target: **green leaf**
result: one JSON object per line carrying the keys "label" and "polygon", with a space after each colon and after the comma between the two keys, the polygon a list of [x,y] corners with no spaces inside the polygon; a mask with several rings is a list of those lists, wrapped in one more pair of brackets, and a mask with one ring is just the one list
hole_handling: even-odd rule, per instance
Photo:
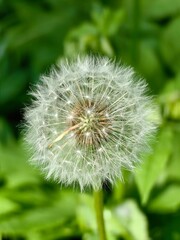
{"label": "green leaf", "polygon": [[173,70],[178,73],[179,72],[180,60],[180,46],[179,42],[180,36],[180,17],[179,17],[170,22],[170,23],[165,29],[163,33],[162,38],[160,44],[161,48],[160,48],[164,59],[166,62],[171,68]]}
{"label": "green leaf", "polygon": [[54,227],[50,228],[43,229],[43,231],[31,231],[27,233],[26,234],[26,239],[29,240],[44,240],[61,239],[72,239],[79,236],[80,235],[78,230],[76,226],[70,226],[70,224],[63,224],[65,225],[58,226],[58,225]]}
{"label": "green leaf", "polygon": [[[149,83],[153,89],[157,91],[158,90],[162,88],[162,84],[164,80],[163,72],[162,71],[162,67],[157,54],[155,51],[154,43],[146,40],[146,41],[141,42],[139,45],[139,57],[138,70],[148,81],[149,79]],[[146,62],[145,60],[146,58]]]}
{"label": "green leaf", "polygon": [[8,198],[0,197],[0,216],[3,214],[5,214],[15,211],[19,209],[19,205],[15,203],[9,199]]}
{"label": "green leaf", "polygon": [[172,181],[172,180],[176,181],[180,181],[180,149],[179,145],[180,141],[180,124],[174,124],[174,129],[175,129],[174,133],[173,146],[173,150],[172,155],[169,162],[168,163],[166,170],[167,178]]}
{"label": "green leaf", "polygon": [[152,211],[159,212],[163,212],[167,213],[176,211],[180,206],[180,186],[178,185],[171,185],[162,192],[161,193],[157,195],[157,197],[152,200],[149,204],[148,208]]}
{"label": "green leaf", "polygon": [[103,8],[105,9],[101,9],[101,11],[96,11],[92,12],[92,18],[95,23],[95,24],[99,30],[100,33],[105,36],[112,36],[116,34],[122,24],[124,17],[124,10],[122,9],[115,10],[111,10],[108,8]]}
{"label": "green leaf", "polygon": [[177,120],[177,122],[180,118],[180,74],[179,74],[174,78],[169,80],[165,86],[160,96],[159,97],[159,101],[163,108],[163,115],[166,119]]}
{"label": "green leaf", "polygon": [[148,6],[146,6],[146,13],[148,17],[155,19],[159,19],[166,18],[179,13],[180,11],[180,1],[178,0],[172,0],[172,2],[171,2],[168,0],[156,0],[154,1],[148,1]]}
{"label": "green leaf", "polygon": [[77,221],[79,226],[82,231],[89,230],[93,232],[95,232],[96,228],[96,221],[93,204],[93,200],[91,196],[84,194],[83,193],[80,197],[80,205],[78,205],[77,212]]}
{"label": "green leaf", "polygon": [[29,165],[28,161],[29,155],[27,151],[25,149],[22,143],[23,142],[17,142],[12,144],[5,147],[0,146],[0,175],[4,177],[6,182],[7,186],[13,188],[24,185],[29,184],[36,183],[40,182],[41,178],[37,173],[34,168]]}
{"label": "green leaf", "polygon": [[62,192],[59,196],[59,197],[58,201],[54,204],[52,205],[50,204],[44,207],[34,208],[30,210],[25,210],[18,214],[8,217],[5,219],[0,221],[0,232],[6,234],[14,233],[15,234],[21,234],[26,233],[29,231],[39,231],[53,228],[54,227],[63,225],[64,223],[65,222],[75,218],[75,209],[77,202],[77,195],[73,193],[69,192],[65,193],[66,192]]}
{"label": "green leaf", "polygon": [[[82,194],[80,198],[82,200],[81,201],[77,209],[77,221],[81,231],[85,233],[87,232],[91,233],[88,235],[84,234],[84,239],[98,239],[96,218],[94,208],[93,200],[92,196],[90,196],[86,194]],[[115,240],[117,235],[118,236],[128,236],[129,238],[129,234],[123,225],[118,220],[116,215],[111,212],[111,210],[105,208],[104,211],[104,219],[105,221],[107,238],[110,240]]]}
{"label": "green leaf", "polygon": [[30,231],[36,231],[44,229],[48,227],[53,226],[58,224],[60,225],[63,223],[64,219],[62,215],[61,209],[59,209],[56,207],[47,207],[49,208],[39,209],[35,209],[25,213],[26,214],[21,214],[5,221],[1,221],[0,224],[0,231],[5,234],[10,233],[22,234],[22,233]]}
{"label": "green leaf", "polygon": [[[30,185],[26,185],[21,189],[17,188],[9,190],[8,188],[4,189],[3,193],[6,197],[7,196],[14,201],[19,203],[22,205],[27,205],[33,207],[41,206],[41,207],[45,205],[45,204],[49,204],[49,200],[47,197],[47,193],[35,185],[29,186]],[[53,202],[54,198],[50,201]],[[33,202],[32,200],[33,198]]]}
{"label": "green leaf", "polygon": [[147,201],[149,197],[151,191],[157,180],[159,176],[162,172],[168,160],[172,150],[172,138],[173,134],[172,133],[172,129],[169,127],[165,127],[161,129],[159,136],[156,143],[154,143],[153,150],[152,154],[148,155],[144,160],[142,167],[137,170],[135,174],[135,178],[141,198],[142,203],[145,204]]}
{"label": "green leaf", "polygon": [[136,202],[132,200],[127,200],[122,204],[118,206],[115,210],[116,217],[117,217],[119,221],[125,228],[130,234],[133,237],[131,238],[126,238],[124,239],[143,240],[147,240],[149,239],[148,232],[148,225],[147,220],[145,216],[140,210],[138,207]]}
{"label": "green leaf", "polygon": [[171,97],[171,98],[175,98],[173,97],[171,95],[173,94],[171,93],[178,92],[179,94],[180,88],[180,71],[179,74],[176,75],[175,78],[168,79],[170,80],[165,84],[162,92],[161,93],[160,98],[164,98],[164,101],[166,101],[166,97],[169,101],[170,95]]}
{"label": "green leaf", "polygon": [[113,56],[114,54],[114,52],[110,42],[107,38],[103,37],[99,39],[101,40],[100,41],[101,47],[104,53],[105,53],[109,56]]}

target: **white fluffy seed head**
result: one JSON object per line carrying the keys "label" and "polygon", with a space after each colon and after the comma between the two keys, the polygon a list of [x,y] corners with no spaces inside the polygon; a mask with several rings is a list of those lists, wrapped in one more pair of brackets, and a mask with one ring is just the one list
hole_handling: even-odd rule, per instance
{"label": "white fluffy seed head", "polygon": [[140,153],[148,147],[147,141],[154,131],[155,126],[151,118],[153,111],[153,105],[151,99],[145,95],[146,89],[146,85],[144,81],[136,78],[132,69],[116,65],[107,58],[93,57],[78,57],[75,61],[64,61],[59,64],[58,68],[52,70],[49,76],[43,76],[35,91],[31,92],[34,98],[32,106],[26,109],[25,117],[26,121],[26,140],[28,144],[32,148],[34,153],[32,157],[33,162],[41,165],[46,173],[48,178],[52,177],[57,181],[68,185],[78,183],[82,191],[86,187],[91,187],[96,190],[101,188],[103,182],[107,180],[114,183],[117,178],[122,178],[122,168],[133,169],[135,164],[139,159]]}

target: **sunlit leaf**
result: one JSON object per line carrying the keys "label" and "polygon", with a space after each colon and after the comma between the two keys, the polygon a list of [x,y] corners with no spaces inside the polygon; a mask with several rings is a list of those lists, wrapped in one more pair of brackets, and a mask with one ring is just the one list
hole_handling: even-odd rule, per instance
{"label": "sunlit leaf", "polygon": [[[91,232],[89,233],[91,234],[87,235],[87,239],[98,239],[98,232],[96,220],[96,215],[94,209],[93,199],[91,196],[85,195],[81,195],[81,199],[80,204],[77,209],[77,219],[78,225],[79,225],[82,232]],[[115,240],[117,236],[123,236],[129,237],[129,234],[127,230],[122,223],[119,222],[116,215],[109,209],[104,209],[104,216],[106,228],[106,232],[109,240]],[[86,238],[86,234],[84,234],[85,236]],[[128,237],[127,240],[129,239]]]}
{"label": "sunlit leaf", "polygon": [[0,197],[0,216],[3,214],[5,214],[13,212],[19,209],[19,205],[9,199],[4,197]]}
{"label": "sunlit leaf", "polygon": [[127,200],[116,208],[115,210],[115,214],[119,220],[120,222],[131,235],[133,237],[131,238],[128,237],[127,239],[140,240],[147,240],[149,239],[148,232],[148,227],[147,220],[145,216],[140,210],[138,207],[136,202],[132,200]]}
{"label": "sunlit leaf", "polygon": [[172,156],[171,157],[168,163],[166,170],[167,177],[169,180],[173,180],[178,181],[180,180],[180,146],[179,148],[180,140],[180,125],[178,124],[177,123],[174,127],[175,130],[174,131],[173,148]]}
{"label": "sunlit leaf", "polygon": [[141,167],[136,171],[135,178],[141,198],[142,203],[145,204],[147,201],[149,197],[151,191],[167,162],[172,151],[172,129],[169,127],[165,127],[161,129],[157,142],[154,143],[153,149],[151,154],[146,157],[143,161],[142,167]]}
{"label": "sunlit leaf", "polygon": [[178,209],[180,208],[180,186],[175,184],[170,186],[160,193],[154,198],[150,201],[149,206],[148,206],[151,211],[168,213],[169,212],[173,212]]}

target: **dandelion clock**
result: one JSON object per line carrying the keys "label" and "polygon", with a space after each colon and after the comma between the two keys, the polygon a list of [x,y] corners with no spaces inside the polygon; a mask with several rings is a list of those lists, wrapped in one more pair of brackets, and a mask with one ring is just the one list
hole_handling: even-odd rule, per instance
{"label": "dandelion clock", "polygon": [[[140,153],[148,147],[148,140],[154,131],[155,127],[151,120],[151,116],[153,112],[153,105],[151,99],[146,96],[146,83],[142,80],[137,79],[134,72],[131,68],[118,65],[106,58],[89,56],[85,57],[79,57],[75,60],[69,61],[62,61],[56,68],[52,69],[48,76],[42,76],[41,81],[31,93],[33,97],[32,105],[26,109],[25,115],[26,123],[26,129],[25,137],[29,147],[32,149],[33,154],[31,161],[36,164],[40,165],[48,178],[52,178],[58,182],[68,185],[79,184],[82,191],[87,187],[92,188],[96,194],[95,196],[97,203],[100,198],[100,194],[103,182],[107,181],[114,184],[117,179],[122,179],[122,169],[124,168],[132,170],[139,159]],[[101,228],[100,233],[101,239],[105,239],[105,234]]]}

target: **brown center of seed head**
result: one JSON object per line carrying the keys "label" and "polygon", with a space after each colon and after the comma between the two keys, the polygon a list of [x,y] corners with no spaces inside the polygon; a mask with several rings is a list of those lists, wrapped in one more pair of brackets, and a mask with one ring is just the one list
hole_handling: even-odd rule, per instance
{"label": "brown center of seed head", "polygon": [[72,118],[69,122],[70,127],[77,126],[78,124],[78,127],[73,130],[76,139],[78,144],[84,146],[90,146],[94,148],[98,148],[105,139],[105,142],[108,138],[109,132],[110,132],[111,124],[108,114],[106,105],[101,103],[99,104],[92,102],[94,101],[88,100],[83,100],[83,101],[76,103],[73,108],[72,113]]}

